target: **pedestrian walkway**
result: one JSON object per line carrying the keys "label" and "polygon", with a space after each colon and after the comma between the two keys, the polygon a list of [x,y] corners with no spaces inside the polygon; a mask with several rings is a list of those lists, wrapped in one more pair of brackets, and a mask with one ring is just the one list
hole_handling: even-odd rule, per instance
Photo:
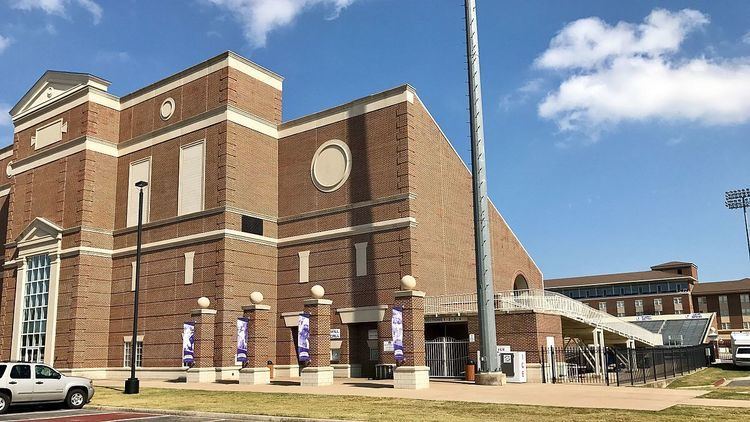
{"label": "pedestrian walkway", "polygon": [[[387,397],[410,399],[528,405],[585,408],[602,408],[658,411],[680,404],[693,404],[689,402],[708,391],[702,390],[680,390],[627,387],[610,387],[595,385],[555,384],[509,384],[501,387],[481,386],[470,383],[450,381],[432,381],[428,390],[397,390],[392,388],[392,381],[378,381],[363,379],[336,379],[334,385],[322,387],[299,387],[299,379],[275,380],[271,385],[241,385],[237,383],[188,384],[183,382],[155,381],[141,380],[141,387],[146,388],[188,389],[214,391],[240,391],[272,393],[339,395],[354,396]],[[95,381],[97,386],[122,387],[122,381],[108,380]]]}

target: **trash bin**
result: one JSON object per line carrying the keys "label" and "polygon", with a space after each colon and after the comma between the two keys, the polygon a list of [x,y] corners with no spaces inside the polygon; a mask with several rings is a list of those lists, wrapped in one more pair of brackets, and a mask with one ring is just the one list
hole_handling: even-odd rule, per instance
{"label": "trash bin", "polygon": [[269,378],[274,378],[274,366],[272,361],[270,360],[267,361],[267,366],[269,370]]}
{"label": "trash bin", "polygon": [[465,380],[468,381],[475,381],[475,375],[476,369],[475,362],[471,360],[470,359],[465,367]]}
{"label": "trash bin", "polygon": [[379,364],[375,366],[375,374],[374,379],[376,380],[393,379],[394,377],[393,373],[394,369],[394,365],[390,364]]}

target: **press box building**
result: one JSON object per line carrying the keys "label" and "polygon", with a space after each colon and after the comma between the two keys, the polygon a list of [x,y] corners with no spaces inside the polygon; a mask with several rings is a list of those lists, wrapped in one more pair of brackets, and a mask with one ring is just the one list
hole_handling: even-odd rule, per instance
{"label": "press box building", "polygon": [[[322,284],[333,303],[332,327],[341,333],[332,343],[332,362],[343,375],[370,375],[374,364],[394,359],[382,347],[390,337],[389,308],[402,276],[411,274],[430,298],[474,293],[475,285],[470,173],[412,87],[405,85],[290,121],[282,121],[282,77],[229,51],[120,98],[107,92],[110,83],[91,74],[47,71],[11,110],[14,132],[13,144],[0,152],[0,234],[4,239],[2,284],[0,288],[0,360],[17,359],[43,361],[68,372],[96,377],[125,377],[131,341],[138,190],[133,183],[146,180],[140,318],[135,350],[142,377],[173,378],[182,375],[180,330],[200,296],[207,296],[216,311],[214,357],[217,379],[237,377],[235,322],[253,291],[260,291],[275,315],[269,334],[277,375],[294,375],[297,369],[294,339],[297,315],[313,284]],[[490,215],[496,291],[542,288],[542,274],[494,207]],[[512,328],[531,336],[517,341],[537,351],[541,340],[550,333],[562,341],[560,317],[528,314]],[[463,334],[477,332],[476,321],[467,320]]]}

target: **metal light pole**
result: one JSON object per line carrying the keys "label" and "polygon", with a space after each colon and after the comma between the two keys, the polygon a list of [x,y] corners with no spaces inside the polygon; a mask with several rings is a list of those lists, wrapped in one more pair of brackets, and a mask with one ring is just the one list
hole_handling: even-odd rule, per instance
{"label": "metal light pole", "polygon": [[471,127],[473,200],[478,313],[480,329],[480,368],[482,372],[498,372],[497,349],[492,268],[492,259],[489,223],[483,123],[476,8],[475,0],[465,0],[465,17],[469,88],[469,106]]}
{"label": "metal light pole", "polygon": [[143,200],[144,196],[143,189],[149,185],[146,181],[138,181],[134,185],[139,188],[139,204],[138,213],[137,236],[136,255],[135,278],[133,312],[133,329],[131,343],[131,355],[130,359],[131,373],[130,378],[126,380],[125,385],[124,394],[139,394],[139,381],[136,377],[136,363],[138,322],[139,300],[140,267],[143,212]]}
{"label": "metal light pole", "polygon": [[742,208],[743,210],[745,227],[749,259],[750,257],[750,230],[748,229],[747,208],[750,204],[750,189],[741,189],[737,190],[727,191],[725,194],[725,206],[730,209],[735,209]]}

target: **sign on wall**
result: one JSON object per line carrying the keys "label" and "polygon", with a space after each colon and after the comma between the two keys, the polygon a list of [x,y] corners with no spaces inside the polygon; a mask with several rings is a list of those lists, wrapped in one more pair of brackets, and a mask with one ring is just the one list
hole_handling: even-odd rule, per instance
{"label": "sign on wall", "polygon": [[394,307],[392,310],[392,335],[394,354],[395,360],[399,363],[403,363],[405,360],[403,344],[403,307]]}
{"label": "sign on wall", "polygon": [[307,362],[310,360],[309,349],[310,321],[310,313],[304,313],[299,315],[298,322],[298,357],[300,362]]}
{"label": "sign on wall", "polygon": [[183,324],[182,343],[183,344],[182,351],[182,358],[183,364],[187,366],[191,366],[194,364],[195,354],[194,350],[195,334],[195,322],[186,322]]}
{"label": "sign on wall", "polygon": [[248,330],[248,325],[249,319],[241,317],[237,319],[237,348],[236,361],[242,363],[247,362],[247,356],[248,348],[247,344]]}
{"label": "sign on wall", "polygon": [[332,340],[336,340],[341,339],[341,329],[331,329],[330,332],[330,339]]}

